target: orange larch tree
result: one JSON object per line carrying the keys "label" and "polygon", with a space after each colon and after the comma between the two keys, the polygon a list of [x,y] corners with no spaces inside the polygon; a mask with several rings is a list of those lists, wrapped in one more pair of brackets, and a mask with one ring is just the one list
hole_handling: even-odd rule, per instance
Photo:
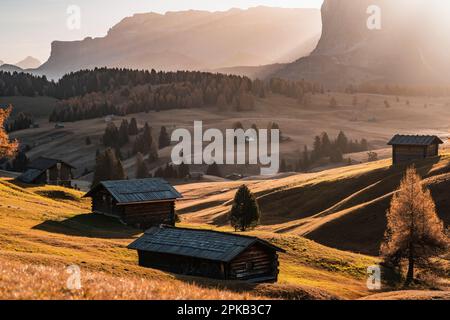
{"label": "orange larch tree", "polygon": [[14,155],[17,150],[18,145],[17,141],[10,141],[9,137],[4,128],[6,120],[9,116],[11,112],[12,108],[11,106],[6,109],[0,109],[0,158],[5,157],[10,157]]}
{"label": "orange larch tree", "polygon": [[448,252],[449,248],[449,240],[446,234],[443,222],[439,218],[436,212],[435,204],[431,195],[430,191],[423,186],[421,179],[414,166],[406,169],[406,173],[397,192],[393,196],[390,207],[387,213],[387,228],[384,242],[381,247],[381,254],[386,261],[394,265],[400,266],[402,261],[406,260],[408,264],[408,269],[406,279],[406,285],[410,284],[414,278],[414,270],[416,266],[421,266],[425,268],[430,265],[429,259]]}

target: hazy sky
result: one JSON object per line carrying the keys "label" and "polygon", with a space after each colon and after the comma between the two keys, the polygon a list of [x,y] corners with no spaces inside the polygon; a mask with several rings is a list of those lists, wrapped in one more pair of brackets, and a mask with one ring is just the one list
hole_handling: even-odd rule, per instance
{"label": "hazy sky", "polygon": [[[319,8],[324,0],[0,0],[0,42],[2,46],[0,53],[0,60],[9,63],[15,63],[27,56],[33,56],[44,62],[50,54],[50,45],[53,40],[78,40],[90,36],[95,37],[104,36],[109,28],[127,16],[142,12],[154,12],[163,13],[167,11],[175,11],[193,9],[198,9],[212,11],[223,11],[234,7],[245,8],[261,5],[277,7],[298,8],[302,7]],[[70,30],[67,26],[68,15],[67,10],[70,5],[77,5],[81,10],[81,28],[77,30]]]}

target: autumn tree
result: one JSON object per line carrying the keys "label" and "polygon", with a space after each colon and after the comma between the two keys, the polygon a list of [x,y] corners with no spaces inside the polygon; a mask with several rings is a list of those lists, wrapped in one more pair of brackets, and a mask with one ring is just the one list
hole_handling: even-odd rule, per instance
{"label": "autumn tree", "polygon": [[11,112],[12,108],[11,105],[10,107],[6,109],[1,109],[0,107],[0,158],[13,156],[17,150],[18,146],[18,145],[17,141],[10,141],[9,137],[5,130],[5,123]]}
{"label": "autumn tree", "polygon": [[430,191],[423,187],[420,177],[413,166],[408,168],[398,190],[394,195],[391,201],[390,207],[387,213],[387,227],[384,241],[381,247],[381,253],[387,263],[400,267],[402,262],[406,260],[408,265],[406,280],[405,284],[408,285],[414,280],[414,274],[416,266],[420,266],[425,267],[429,266],[429,259],[437,256],[447,251],[449,247],[449,240],[445,233],[443,222],[438,217]]}
{"label": "autumn tree", "polygon": [[246,185],[242,185],[238,190],[235,195],[229,218],[231,226],[236,230],[245,231],[250,228],[255,228],[259,224],[260,220],[260,210],[256,200],[252,193]]}

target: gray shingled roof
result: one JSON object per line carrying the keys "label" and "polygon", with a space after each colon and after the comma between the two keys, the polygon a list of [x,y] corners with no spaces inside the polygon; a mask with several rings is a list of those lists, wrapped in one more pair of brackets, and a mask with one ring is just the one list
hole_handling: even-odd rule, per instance
{"label": "gray shingled roof", "polygon": [[62,163],[72,168],[74,168],[74,167],[67,163],[61,160],[43,157],[39,157],[30,163],[27,167],[27,168],[32,169],[37,169],[43,171],[44,171],[54,166],[58,163]]}
{"label": "gray shingled roof", "polygon": [[443,142],[439,137],[435,136],[431,136],[411,135],[395,135],[390,141],[387,145],[410,145],[425,146],[430,145],[435,143],[442,144],[443,144]]}
{"label": "gray shingled roof", "polygon": [[87,193],[84,197],[90,197],[98,190],[103,187],[114,197],[119,204],[146,202],[168,200],[182,198],[181,194],[165,180],[158,178],[150,178],[146,179],[125,180],[109,181],[103,181],[101,182]]}
{"label": "gray shingled roof", "polygon": [[26,183],[33,183],[43,172],[42,170],[34,169],[28,169],[18,177],[16,178],[20,181]]}
{"label": "gray shingled roof", "polygon": [[186,256],[216,261],[226,262],[230,261],[250,246],[256,243],[259,243],[276,251],[284,252],[284,250],[258,238],[208,230],[202,230],[178,228],[167,226],[162,226],[158,227],[153,227],[145,231],[144,235],[136,240],[127,247],[130,249]]}

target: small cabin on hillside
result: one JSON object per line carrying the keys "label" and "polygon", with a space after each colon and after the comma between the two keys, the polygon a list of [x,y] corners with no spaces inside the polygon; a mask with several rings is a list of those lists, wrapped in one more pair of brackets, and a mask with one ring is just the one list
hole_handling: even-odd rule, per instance
{"label": "small cabin on hillside", "polygon": [[92,188],[84,197],[92,197],[92,212],[106,215],[117,218],[124,224],[144,229],[161,224],[175,225],[176,216],[175,213],[175,204],[176,200],[183,197],[167,181],[157,178],[151,178],[147,179],[124,180],[114,181],[105,181],[101,182]]}
{"label": "small cabin on hillside", "polygon": [[393,160],[393,164],[395,164],[428,158],[438,156],[439,152],[439,145],[444,143],[440,138],[436,136],[402,135],[395,135],[388,144],[392,146],[393,150],[392,156]]}
{"label": "small cabin on hillside", "polygon": [[39,157],[30,163],[27,167],[24,173],[20,175],[17,179],[22,182],[29,184],[41,184],[56,185],[68,187],[71,187],[71,181],[73,177],[72,170],[75,169],[73,166],[61,160],[43,157]]}
{"label": "small cabin on hillside", "polygon": [[138,251],[139,265],[185,275],[200,276],[224,280],[241,280],[255,282],[277,282],[279,270],[278,253],[286,251],[259,238],[215,231],[178,228],[167,226],[151,227],[139,238],[127,247]]}

